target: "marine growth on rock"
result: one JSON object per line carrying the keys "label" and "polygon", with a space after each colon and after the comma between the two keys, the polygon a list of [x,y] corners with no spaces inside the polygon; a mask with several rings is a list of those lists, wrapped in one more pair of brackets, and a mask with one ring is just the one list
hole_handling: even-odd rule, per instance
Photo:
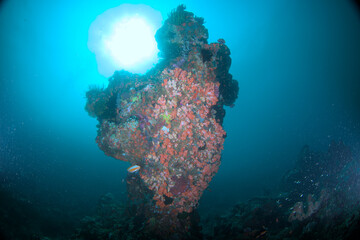
{"label": "marine growth on rock", "polygon": [[137,75],[122,71],[115,72],[106,88],[92,88],[87,93],[87,102],[85,108],[90,115],[98,119],[98,134],[96,141],[100,149],[107,155],[140,167],[137,174],[129,173],[128,182],[129,197],[134,201],[136,215],[140,214],[153,221],[148,223],[154,229],[154,220],[159,231],[186,231],[191,227],[190,214],[197,206],[200,198],[219,168],[226,133],[222,126],[225,113],[224,106],[232,106],[237,98],[238,90],[238,82],[228,73],[231,64],[230,51],[222,38],[215,43],[208,43],[208,30],[203,26],[204,20],[185,10],[185,6],[181,5],[170,13],[168,18],[155,35],[162,60],[145,75]]}

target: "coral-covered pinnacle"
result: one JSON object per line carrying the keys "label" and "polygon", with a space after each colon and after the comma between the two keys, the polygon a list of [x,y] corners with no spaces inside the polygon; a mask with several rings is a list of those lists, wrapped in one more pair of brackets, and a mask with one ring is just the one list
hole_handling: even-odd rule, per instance
{"label": "coral-covered pinnacle", "polygon": [[137,207],[144,215],[155,218],[169,230],[187,226],[185,218],[179,218],[180,214],[192,212],[196,207],[201,196],[220,167],[221,154],[226,133],[221,125],[225,114],[224,105],[232,105],[237,98],[238,88],[237,82],[228,72],[231,63],[230,52],[223,39],[215,43],[207,44],[208,32],[203,25],[203,19],[195,17],[193,13],[185,11],[185,7],[181,5],[170,14],[163,27],[158,30],[156,37],[163,60],[145,75],[141,76],[128,73],[123,71],[117,72],[110,78],[108,87],[104,89],[92,89],[88,92],[86,109],[91,116],[95,116],[99,119],[97,142],[106,155],[141,166],[138,176],[131,176],[137,180],[128,185],[130,197],[142,199],[142,207]]}

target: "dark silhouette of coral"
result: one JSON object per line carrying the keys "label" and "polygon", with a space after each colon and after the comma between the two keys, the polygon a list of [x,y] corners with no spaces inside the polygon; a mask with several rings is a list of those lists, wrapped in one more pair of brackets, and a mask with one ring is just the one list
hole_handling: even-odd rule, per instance
{"label": "dark silhouette of coral", "polygon": [[217,218],[213,221],[208,220],[204,233],[206,239],[316,239],[355,239],[360,229],[360,209],[359,204],[360,194],[358,190],[360,186],[360,159],[354,159],[349,148],[343,142],[332,142],[327,152],[316,152],[305,146],[301,151],[295,167],[284,175],[280,188],[281,192],[276,194],[271,197],[255,198],[243,203],[239,203],[227,214]]}

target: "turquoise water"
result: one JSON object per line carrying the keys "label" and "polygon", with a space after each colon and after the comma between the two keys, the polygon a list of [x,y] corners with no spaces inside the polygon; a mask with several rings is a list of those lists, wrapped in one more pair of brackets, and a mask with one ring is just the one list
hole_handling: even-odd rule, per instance
{"label": "turquoise water", "polygon": [[[223,126],[227,133],[220,170],[201,199],[199,211],[203,213],[221,213],[230,208],[236,203],[275,190],[283,174],[293,166],[303,145],[307,144],[319,151],[326,151],[331,141],[342,141],[352,149],[354,156],[358,156],[360,129],[360,11],[352,1],[312,1],[246,1],[126,1],[133,4],[143,3],[160,12],[164,20],[171,10],[183,2],[188,10],[205,19],[205,26],[209,31],[209,43],[223,37],[231,51],[232,65],[229,71],[239,83],[239,96],[233,108],[227,108]],[[100,196],[110,192],[119,199],[126,198],[126,169],[130,164],[105,156],[95,143],[97,121],[85,112],[85,94],[90,84],[107,85],[107,78],[99,74],[96,59],[87,46],[89,27],[97,16],[108,9],[120,5],[119,1],[45,1],[5,0],[0,3],[0,178],[2,188],[15,194],[16,198],[26,199],[30,207],[40,208],[40,212],[50,212],[51,226],[43,227],[49,232],[63,232],[70,233],[82,217],[92,213]],[[50,220],[39,218],[40,225]],[[65,224],[56,224],[64,220]]]}

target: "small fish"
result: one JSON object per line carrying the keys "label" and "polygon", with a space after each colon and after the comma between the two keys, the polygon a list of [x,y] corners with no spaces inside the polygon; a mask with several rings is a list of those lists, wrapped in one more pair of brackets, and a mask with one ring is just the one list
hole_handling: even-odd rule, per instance
{"label": "small fish", "polygon": [[260,232],[261,233],[257,235],[256,238],[257,239],[265,235],[267,232],[265,229],[264,231]]}
{"label": "small fish", "polygon": [[126,170],[130,173],[134,173],[140,170],[140,166],[136,165],[134,165],[130,167]]}

